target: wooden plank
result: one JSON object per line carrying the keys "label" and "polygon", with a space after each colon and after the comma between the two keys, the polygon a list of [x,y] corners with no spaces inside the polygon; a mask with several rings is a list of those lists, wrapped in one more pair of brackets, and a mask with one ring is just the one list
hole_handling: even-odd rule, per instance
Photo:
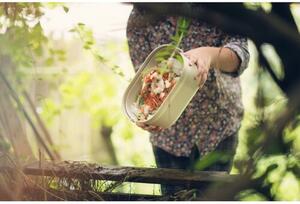
{"label": "wooden plank", "polygon": [[153,168],[125,167],[102,166],[83,162],[62,162],[58,163],[50,162],[48,163],[44,163],[40,168],[38,163],[28,165],[23,168],[24,173],[28,175],[64,177],[71,178],[75,178],[87,180],[89,179],[100,180],[118,181],[127,182],[150,183],[174,185],[184,185],[190,187],[201,187],[203,183],[220,182],[230,182],[236,176],[230,175],[224,172],[200,171],[189,172],[181,170],[175,169]]}

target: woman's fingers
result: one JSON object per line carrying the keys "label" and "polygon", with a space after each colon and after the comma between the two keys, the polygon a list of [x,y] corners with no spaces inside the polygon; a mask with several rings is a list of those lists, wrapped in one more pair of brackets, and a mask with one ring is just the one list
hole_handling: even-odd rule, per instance
{"label": "woman's fingers", "polygon": [[152,127],[148,130],[151,132],[158,132],[162,130],[162,128],[160,127]]}
{"label": "woman's fingers", "polygon": [[198,84],[199,88],[203,88],[202,87],[205,83],[207,79],[207,75],[203,74],[205,75],[201,75],[198,80]]}
{"label": "woman's fingers", "polygon": [[195,64],[196,60],[195,56],[194,58],[192,54],[191,55],[189,51],[187,52],[185,52],[184,55],[186,57],[189,59],[189,63],[190,65]]}
{"label": "woman's fingers", "polygon": [[150,125],[149,125],[138,122],[136,122],[136,125],[147,131],[153,132],[157,132],[162,130],[164,129],[158,126]]}
{"label": "woman's fingers", "polygon": [[197,64],[197,59],[195,57],[191,56],[190,55],[189,62],[190,60],[190,65]]}
{"label": "woman's fingers", "polygon": [[162,128],[158,126],[148,125],[147,124],[148,127],[146,128],[150,131],[157,132],[157,131],[161,131],[162,129]]}
{"label": "woman's fingers", "polygon": [[199,87],[202,87],[203,81],[203,76],[200,72],[200,74],[198,74],[197,78],[197,82]]}
{"label": "woman's fingers", "polygon": [[136,122],[136,125],[139,127],[144,129],[145,128],[145,124],[138,122]]}
{"label": "woman's fingers", "polygon": [[200,84],[198,84],[201,89],[202,87],[206,81],[207,79],[207,74],[204,74],[202,79],[202,83]]}
{"label": "woman's fingers", "polygon": [[196,76],[198,83],[199,87],[202,87],[205,82],[207,79],[208,69],[205,67],[207,67],[204,62],[201,58],[197,58],[193,55],[188,52],[186,52],[185,55],[189,60],[189,63],[190,65],[195,64],[197,67],[198,71],[197,78]]}
{"label": "woman's fingers", "polygon": [[208,73],[208,69],[207,69],[205,64],[202,60],[198,59],[197,64],[198,73],[197,76],[198,86],[201,88],[204,84],[206,82]]}

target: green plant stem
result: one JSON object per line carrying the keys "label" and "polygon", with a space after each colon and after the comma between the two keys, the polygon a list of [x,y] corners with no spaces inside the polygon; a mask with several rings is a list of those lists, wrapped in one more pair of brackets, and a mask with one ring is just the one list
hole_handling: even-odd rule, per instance
{"label": "green plant stem", "polygon": [[176,52],[176,50],[179,46],[183,38],[183,31],[180,35],[180,37],[178,41],[175,46],[175,48],[172,53],[169,59],[168,60],[173,58]]}

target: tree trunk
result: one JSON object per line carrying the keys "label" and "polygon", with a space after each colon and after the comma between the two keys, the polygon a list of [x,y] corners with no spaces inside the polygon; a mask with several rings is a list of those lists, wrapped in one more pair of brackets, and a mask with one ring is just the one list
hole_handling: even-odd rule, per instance
{"label": "tree trunk", "polygon": [[113,165],[118,165],[118,162],[114,147],[112,142],[111,135],[112,131],[112,127],[104,126],[102,126],[101,129],[101,135],[105,144],[106,147],[109,155],[110,155],[111,159]]}

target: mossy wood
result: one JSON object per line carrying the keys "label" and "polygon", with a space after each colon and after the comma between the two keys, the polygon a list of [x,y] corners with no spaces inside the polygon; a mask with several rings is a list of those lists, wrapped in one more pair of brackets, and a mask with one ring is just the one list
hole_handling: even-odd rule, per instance
{"label": "mossy wood", "polygon": [[[52,162],[40,164],[37,162],[23,167],[23,172],[28,175],[58,177],[75,178],[85,180],[90,180],[88,179],[97,180],[117,181],[126,182],[151,183],[157,184],[180,185],[185,185],[189,187],[201,187],[202,183],[223,182],[230,182],[236,175],[229,175],[225,172],[199,171],[190,172],[176,169],[154,168],[126,167],[104,166],[82,162],[62,162],[56,163]],[[8,166],[0,166],[0,172],[7,170],[11,171],[15,169]]]}

